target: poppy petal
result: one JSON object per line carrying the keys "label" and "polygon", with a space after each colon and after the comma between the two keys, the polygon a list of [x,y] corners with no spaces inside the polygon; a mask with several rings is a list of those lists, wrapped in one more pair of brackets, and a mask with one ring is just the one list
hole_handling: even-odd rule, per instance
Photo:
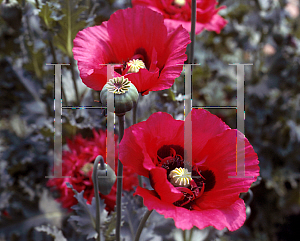
{"label": "poppy petal", "polygon": [[[243,134],[235,130],[231,129],[225,131],[216,137],[209,140],[201,152],[195,157],[193,156],[195,162],[200,170],[204,170],[209,169],[215,177],[215,184],[211,191],[206,192],[198,199],[196,201],[197,206],[201,209],[214,208],[220,208],[230,204],[235,200],[236,200],[241,192],[247,192],[251,185],[256,179],[259,174],[259,169],[257,156],[253,148]],[[238,150],[236,153],[236,143],[237,137],[239,141],[245,140],[245,163],[245,175],[250,177],[246,178],[230,178],[230,176],[236,176],[237,163],[236,160],[236,155],[242,159],[243,150]],[[240,162],[238,162],[239,166]]]}

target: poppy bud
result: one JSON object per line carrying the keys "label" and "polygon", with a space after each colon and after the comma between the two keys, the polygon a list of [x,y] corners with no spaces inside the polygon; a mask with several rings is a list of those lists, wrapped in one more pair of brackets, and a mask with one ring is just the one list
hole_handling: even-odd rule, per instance
{"label": "poppy bud", "polygon": [[99,158],[101,163],[98,164],[97,173],[98,186],[100,193],[104,195],[108,195],[110,192],[115,182],[116,178],[115,172],[112,169],[108,164],[104,163],[102,156],[99,155],[96,159]]}
{"label": "poppy bud", "polygon": [[114,94],[114,101],[115,113],[118,115],[123,114],[128,111],[130,111],[137,102],[139,94],[136,88],[128,79],[124,79],[124,76],[120,76],[122,77],[117,77],[109,80],[104,86],[100,94],[100,99],[102,103],[102,104],[106,105],[107,101],[107,93],[110,92]]}
{"label": "poppy bud", "polygon": [[1,3],[0,8],[0,14],[1,16],[7,23],[9,25],[16,30],[20,28],[21,24],[22,15],[22,11],[20,6],[16,0],[12,0],[8,1],[9,0],[5,0]]}

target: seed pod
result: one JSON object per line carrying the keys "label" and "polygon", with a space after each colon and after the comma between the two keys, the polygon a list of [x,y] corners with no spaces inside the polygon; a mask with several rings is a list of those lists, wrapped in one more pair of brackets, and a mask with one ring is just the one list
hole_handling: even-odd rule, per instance
{"label": "seed pod", "polygon": [[114,101],[115,113],[118,115],[125,114],[125,112],[130,111],[137,102],[139,94],[135,86],[126,78],[125,80],[123,76],[119,77],[117,77],[110,80],[105,84],[100,94],[100,99],[103,105],[106,106],[107,104],[107,98],[108,92],[110,92],[114,94]]}
{"label": "seed pod", "polygon": [[16,0],[12,0],[8,1],[7,0],[3,0],[3,1],[0,6],[0,14],[2,18],[6,21],[8,25],[12,27],[13,29],[17,30],[20,28],[21,24],[22,15],[22,11],[20,6]]}

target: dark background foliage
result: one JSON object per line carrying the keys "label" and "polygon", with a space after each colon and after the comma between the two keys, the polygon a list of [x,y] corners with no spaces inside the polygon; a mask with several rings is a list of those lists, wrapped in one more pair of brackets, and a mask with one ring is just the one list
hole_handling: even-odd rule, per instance
{"label": "dark background foliage", "polygon": [[[300,22],[298,1],[272,0],[219,0],[220,4],[228,7],[219,13],[229,22],[220,34],[206,31],[197,36],[195,47],[196,62],[202,64],[193,70],[193,106],[236,106],[236,67],[228,65],[234,63],[254,63],[245,67],[245,134],[259,156],[262,181],[252,188],[253,199],[248,210],[248,218],[244,226],[235,232],[217,231],[209,228],[202,231],[194,230],[194,240],[272,240],[276,241],[293,240],[300,235],[298,226],[300,219],[300,85]],[[130,1],[74,0],[37,1],[29,0],[15,0],[15,6],[9,11],[2,6],[0,21],[0,203],[0,240],[54,240],[47,232],[55,236],[57,240],[63,240],[62,235],[68,240],[86,240],[86,234],[75,232],[79,229],[73,221],[66,221],[74,214],[62,209],[55,199],[58,193],[50,193],[46,185],[46,176],[52,172],[53,158],[53,131],[54,67],[45,63],[71,63],[63,68],[63,106],[101,106],[93,100],[99,100],[99,92],[90,90],[81,83],[76,64],[72,56],[72,41],[67,36],[67,32],[74,38],[77,32],[86,27],[95,25],[107,20],[116,9],[130,7]],[[165,111],[182,120],[183,113],[184,77],[180,76],[171,89],[152,93],[140,99],[138,114],[138,121],[146,120],[153,112]],[[105,117],[100,109],[63,109],[63,142],[78,133],[86,137],[91,136],[91,128],[105,128]],[[180,230],[176,230],[172,220],[166,220],[158,214],[153,214],[142,240],[182,240]],[[123,202],[126,210],[123,228],[123,237],[127,240],[132,240],[132,230],[136,230],[136,220],[141,219],[145,210],[136,199],[131,200],[126,193]],[[218,115],[232,128],[236,128],[236,109],[208,108],[211,112]],[[105,234],[113,241],[112,218],[108,217],[104,226]],[[40,227],[39,233],[34,227]],[[75,92],[74,81],[77,87]]]}

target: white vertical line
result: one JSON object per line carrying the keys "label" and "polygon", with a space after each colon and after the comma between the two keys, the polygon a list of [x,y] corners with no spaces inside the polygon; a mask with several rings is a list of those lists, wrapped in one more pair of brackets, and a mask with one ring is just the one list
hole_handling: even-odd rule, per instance
{"label": "white vertical line", "polygon": [[[115,147],[114,132],[115,126],[114,105],[114,93],[107,91],[107,146],[107,154],[106,161],[109,166],[115,171]],[[113,79],[114,68],[114,64],[108,64],[107,67],[107,82],[111,79]]]}
{"label": "white vertical line", "polygon": [[241,132],[243,134],[243,138],[242,140],[238,138],[237,137],[236,148],[236,167],[237,175],[235,176],[229,176],[229,178],[253,178],[251,177],[245,176],[245,134],[244,136],[245,128],[244,124],[245,118],[244,101],[244,66],[247,65],[254,65],[252,64],[228,64],[231,65],[237,65],[237,130]]}
{"label": "white vertical line", "polygon": [[55,67],[55,85],[54,92],[55,90],[54,109],[55,113],[54,124],[54,175],[52,176],[47,176],[44,178],[65,178],[62,174],[62,117],[61,119],[62,112],[62,108],[61,87],[61,83],[62,79],[61,72],[61,66],[64,65],[71,65],[69,64],[45,64],[48,65],[54,65]]}
{"label": "white vertical line", "polygon": [[184,65],[185,75],[185,84],[184,105],[184,158],[184,168],[188,169],[189,172],[192,172],[192,120],[191,116],[192,104],[192,100],[191,95],[192,97],[192,90],[191,92],[192,85],[191,66],[190,64],[186,64]]}

